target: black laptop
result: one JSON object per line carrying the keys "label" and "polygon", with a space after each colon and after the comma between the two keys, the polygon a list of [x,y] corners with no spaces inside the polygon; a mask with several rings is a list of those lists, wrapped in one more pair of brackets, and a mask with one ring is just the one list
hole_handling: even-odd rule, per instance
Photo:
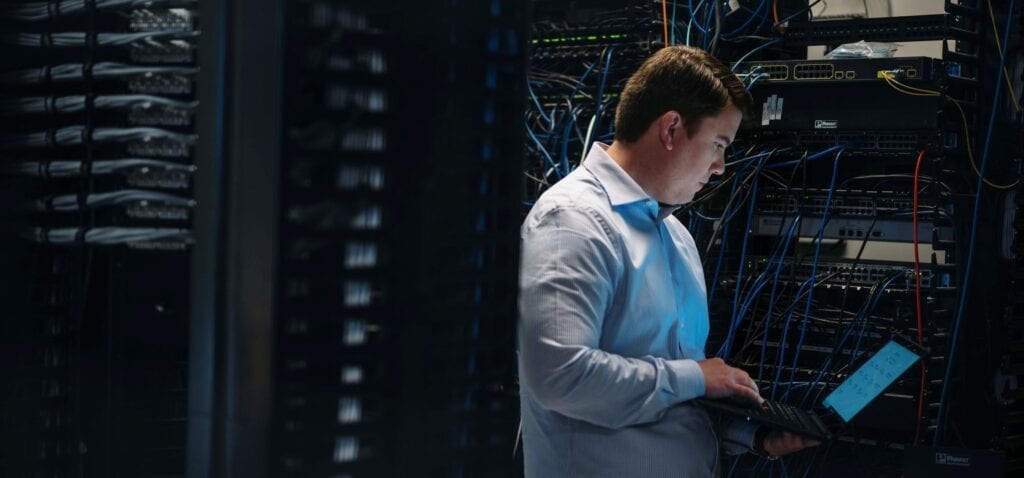
{"label": "black laptop", "polygon": [[[898,335],[890,340],[825,398],[822,404],[836,413],[844,422],[848,422],[920,359],[922,352],[916,344]],[[721,400],[717,399],[697,398],[697,402],[708,408],[743,417],[749,421],[796,433],[811,438],[828,441],[832,435],[819,416],[812,411],[768,400],[762,406],[743,404],[730,399]]]}

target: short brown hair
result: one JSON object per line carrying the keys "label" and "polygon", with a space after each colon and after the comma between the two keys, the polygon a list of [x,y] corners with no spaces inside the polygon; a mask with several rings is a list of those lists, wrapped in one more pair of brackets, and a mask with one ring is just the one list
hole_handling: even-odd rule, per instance
{"label": "short brown hair", "polygon": [[696,133],[703,119],[720,113],[730,102],[740,110],[744,117],[749,117],[753,101],[743,84],[726,65],[701,49],[685,46],[669,46],[661,49],[648,58],[629,79],[621,95],[615,118],[615,140],[630,143],[637,141],[654,121],[667,111],[676,110],[686,121],[686,132],[690,137]]}

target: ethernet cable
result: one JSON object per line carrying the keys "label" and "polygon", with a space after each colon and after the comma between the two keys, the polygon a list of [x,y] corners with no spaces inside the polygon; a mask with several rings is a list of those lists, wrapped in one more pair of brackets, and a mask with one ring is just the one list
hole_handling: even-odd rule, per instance
{"label": "ethernet cable", "polygon": [[45,211],[68,212],[78,211],[83,205],[87,208],[99,208],[139,202],[152,203],[169,206],[184,207],[190,208],[195,206],[195,200],[191,198],[178,196],[166,193],[154,191],[129,189],[109,192],[88,194],[83,198],[75,194],[62,195],[33,201],[29,207],[36,211]]}
{"label": "ethernet cable", "polygon": [[22,21],[38,21],[51,20],[63,16],[77,15],[87,12],[89,2],[97,10],[111,10],[133,8],[172,7],[184,7],[198,5],[198,0],[48,0],[50,1],[16,2],[0,3],[0,17]]}
{"label": "ethernet cable", "polygon": [[101,160],[89,162],[65,160],[19,161],[0,163],[0,173],[25,176],[46,177],[74,177],[81,176],[87,173],[93,175],[103,175],[151,169],[166,172],[179,172],[191,174],[197,170],[196,165],[176,163],[168,161],[148,159],[125,158],[127,159]]}
{"label": "ethernet cable", "polygon": [[87,78],[100,79],[111,79],[147,75],[161,75],[168,74],[194,76],[199,72],[198,68],[173,66],[143,66],[111,62],[100,62],[92,64],[72,63],[30,69],[18,70],[0,73],[0,84],[33,84],[53,82],[69,82],[83,80]]}
{"label": "ethernet cable", "polygon": [[22,236],[35,242],[64,245],[73,245],[81,243],[97,245],[113,245],[160,241],[187,244],[193,244],[192,232],[188,229],[166,228],[99,227],[93,228],[73,228],[30,228],[22,231]]}
{"label": "ethernet cable", "polygon": [[131,95],[108,95],[96,96],[91,99],[84,95],[56,97],[0,97],[0,115],[14,116],[19,114],[44,113],[74,113],[84,111],[89,108],[90,100],[92,108],[104,110],[162,107],[186,111],[193,111],[197,108],[199,103],[195,101],[181,101],[158,96],[137,94]]}
{"label": "ethernet cable", "polygon": [[197,140],[197,135],[179,133],[162,129],[149,127],[115,128],[104,127],[89,129],[83,126],[72,126],[40,132],[0,135],[0,147],[12,148],[17,147],[25,148],[76,145],[91,141],[99,143],[121,143],[138,141],[147,142],[154,140],[168,140],[187,145],[194,145]]}
{"label": "ethernet cable", "polygon": [[199,37],[200,32],[161,31],[157,32],[107,33],[92,34],[85,32],[31,33],[7,33],[0,35],[0,42],[10,45],[30,47],[81,47],[93,44],[97,46],[122,46],[142,42],[167,39],[176,40],[194,39]]}

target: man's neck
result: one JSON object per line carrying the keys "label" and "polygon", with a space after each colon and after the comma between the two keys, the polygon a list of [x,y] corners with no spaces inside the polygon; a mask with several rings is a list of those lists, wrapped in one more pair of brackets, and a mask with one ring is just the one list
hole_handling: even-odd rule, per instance
{"label": "man's neck", "polygon": [[627,144],[616,141],[612,143],[606,151],[609,156],[618,165],[651,197],[660,202],[661,183],[663,179],[657,173],[657,168],[652,167],[654,162],[659,160],[660,151],[655,147],[645,144],[644,137],[636,142]]}

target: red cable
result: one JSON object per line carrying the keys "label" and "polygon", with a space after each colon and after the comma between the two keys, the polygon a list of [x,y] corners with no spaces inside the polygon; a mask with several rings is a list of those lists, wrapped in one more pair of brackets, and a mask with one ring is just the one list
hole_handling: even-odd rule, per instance
{"label": "red cable", "polygon": [[[662,0],[663,20],[663,36],[664,46],[669,46],[669,21],[667,5],[667,0]],[[693,15],[693,12],[690,13]]]}
{"label": "red cable", "polygon": [[777,30],[780,34],[784,34],[785,28],[780,24],[780,19],[778,11],[778,0],[773,0],[773,16],[776,26]]}
{"label": "red cable", "polygon": [[[919,254],[918,221],[919,191],[919,179],[921,166],[926,153],[923,148],[917,156],[913,179],[912,208],[912,227],[915,282],[915,302],[917,333],[917,340],[919,345],[923,346],[923,320],[921,294],[921,276]],[[918,417],[914,443],[918,444],[920,440],[926,378],[925,360],[921,360],[921,376],[918,406]]]}

